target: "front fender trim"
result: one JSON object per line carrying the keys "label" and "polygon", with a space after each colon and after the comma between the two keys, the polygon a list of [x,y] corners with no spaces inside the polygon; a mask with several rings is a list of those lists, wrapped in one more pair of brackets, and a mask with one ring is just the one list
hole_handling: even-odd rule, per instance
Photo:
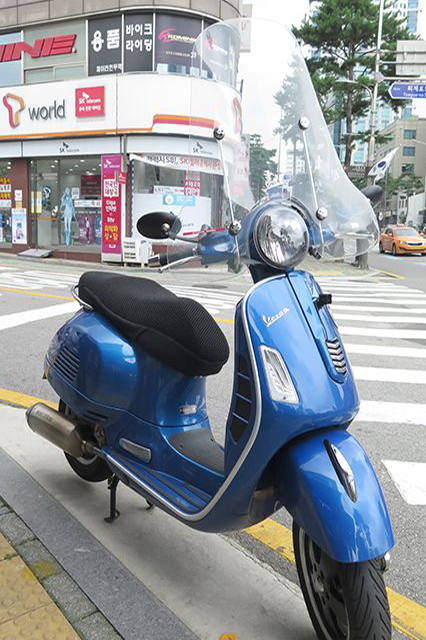
{"label": "front fender trim", "polygon": [[[394,538],[389,516],[381,488],[374,470],[365,452],[356,439],[343,429],[332,429],[309,434],[292,442],[281,450],[277,456],[274,471],[279,500],[290,513],[295,521],[331,558],[343,563],[364,562],[386,554],[394,546]],[[330,447],[337,451],[350,467],[356,487],[356,497],[350,495],[329,454]]]}

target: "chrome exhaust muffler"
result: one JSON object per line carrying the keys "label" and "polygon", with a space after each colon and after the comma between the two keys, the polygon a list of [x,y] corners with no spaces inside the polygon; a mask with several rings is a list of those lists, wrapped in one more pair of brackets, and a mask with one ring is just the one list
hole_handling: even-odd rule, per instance
{"label": "chrome exhaust muffler", "polygon": [[38,403],[27,409],[26,414],[27,422],[29,426],[33,431],[72,456],[76,458],[82,457],[91,453],[93,455],[93,446],[82,439],[75,424],[57,411],[41,403]]}

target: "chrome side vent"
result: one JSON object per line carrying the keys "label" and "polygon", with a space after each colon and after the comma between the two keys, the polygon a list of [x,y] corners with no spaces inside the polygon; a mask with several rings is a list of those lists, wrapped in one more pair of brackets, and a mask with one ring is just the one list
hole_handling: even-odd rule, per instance
{"label": "chrome side vent", "polygon": [[66,346],[63,346],[59,352],[52,366],[64,377],[71,382],[75,382],[78,372],[80,363],[80,359],[78,355],[72,351]]}
{"label": "chrome side vent", "polygon": [[347,373],[347,365],[344,353],[340,341],[338,339],[331,341],[326,341],[327,347],[329,353],[337,373],[344,375]]}

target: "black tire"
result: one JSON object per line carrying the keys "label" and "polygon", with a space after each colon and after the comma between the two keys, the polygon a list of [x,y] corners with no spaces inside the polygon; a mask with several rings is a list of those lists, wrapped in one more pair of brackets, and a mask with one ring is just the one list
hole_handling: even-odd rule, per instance
{"label": "black tire", "polygon": [[379,251],[382,255],[384,253],[384,249],[382,244],[380,241],[379,246]]}
{"label": "black tire", "polygon": [[[93,456],[92,458],[76,458],[65,452],[63,452],[69,464],[75,473],[81,478],[89,482],[101,482],[107,480],[113,473],[105,461],[97,456]],[[71,411],[61,399],[59,405],[59,412],[65,415],[70,415]]]}
{"label": "black tire", "polygon": [[96,456],[90,459],[82,458],[76,458],[65,452],[63,452],[70,466],[77,475],[84,480],[95,483],[104,481],[112,475],[112,471],[104,460]]}
{"label": "black tire", "polygon": [[394,243],[392,246],[392,254],[393,256],[397,256],[398,255],[397,253],[396,246]]}
{"label": "black tire", "polygon": [[389,605],[379,559],[361,563],[344,564],[338,563],[325,554],[299,526],[293,523],[293,538],[297,569],[304,598],[311,620],[319,640],[384,640],[390,640],[392,635]]}

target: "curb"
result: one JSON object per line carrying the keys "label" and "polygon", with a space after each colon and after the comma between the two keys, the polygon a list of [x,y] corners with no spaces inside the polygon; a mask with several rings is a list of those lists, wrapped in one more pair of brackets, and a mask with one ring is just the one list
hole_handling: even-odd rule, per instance
{"label": "curb", "polygon": [[[0,531],[8,542],[8,553],[1,558],[2,563],[14,558],[14,567],[7,567],[10,571],[3,571],[0,585],[6,593],[9,572],[12,578],[7,594],[15,597],[13,611],[14,615],[8,620],[0,625],[0,636],[2,627],[13,627],[13,632],[18,632],[35,621],[29,619],[37,611],[37,627],[33,632],[32,639],[53,637],[57,639],[80,638],[84,640],[118,640],[122,638],[97,608],[70,577],[47,549],[6,502],[0,496]],[[22,611],[20,606],[23,594],[13,594],[20,582],[19,576],[24,576],[31,594],[24,594],[27,602]],[[51,602],[33,611],[28,595]],[[71,636],[69,624],[77,633]],[[57,615],[60,611],[64,617]],[[42,587],[43,591],[39,589],[38,584]],[[52,622],[54,617],[54,629]]]}

